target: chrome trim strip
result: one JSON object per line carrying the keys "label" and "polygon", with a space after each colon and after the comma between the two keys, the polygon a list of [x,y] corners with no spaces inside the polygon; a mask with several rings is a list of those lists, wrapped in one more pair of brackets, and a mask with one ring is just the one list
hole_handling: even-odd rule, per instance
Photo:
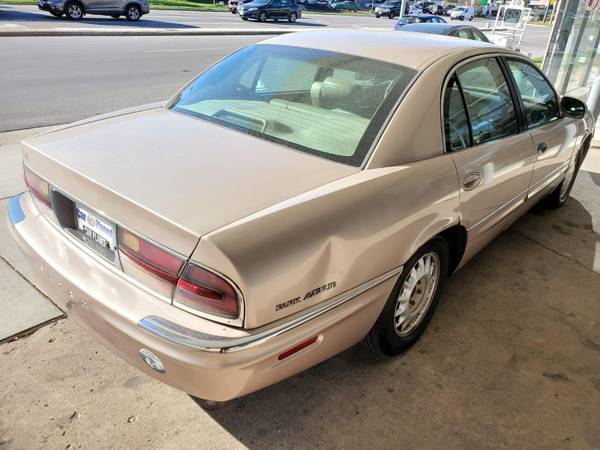
{"label": "chrome trim strip", "polygon": [[138,322],[138,327],[150,334],[163,339],[173,344],[182,346],[201,351],[222,353],[239,351],[256,346],[271,340],[304,324],[326,313],[351,300],[374,287],[400,274],[404,268],[400,266],[335,297],[329,302],[321,307],[279,325],[243,337],[233,338],[226,338],[208,334],[181,326],[169,320],[156,316],[146,316]]}
{"label": "chrome trim strip", "polygon": [[532,187],[529,190],[527,197],[529,199],[540,193],[553,183],[565,172],[568,168],[569,161],[568,161],[562,165],[558,168],[553,171],[540,180]]}

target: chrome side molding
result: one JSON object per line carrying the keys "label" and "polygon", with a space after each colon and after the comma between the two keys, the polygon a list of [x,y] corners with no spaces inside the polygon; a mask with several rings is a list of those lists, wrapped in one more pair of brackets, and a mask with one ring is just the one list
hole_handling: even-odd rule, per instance
{"label": "chrome side molding", "polygon": [[146,316],[138,322],[138,327],[150,334],[168,341],[173,344],[187,347],[195,350],[220,353],[240,351],[264,343],[296,328],[324,314],[349,301],[378,285],[400,274],[404,268],[400,266],[333,298],[326,304],[305,314],[292,319],[287,322],[237,338],[229,338],[208,334],[179,325],[169,320],[156,316]]}

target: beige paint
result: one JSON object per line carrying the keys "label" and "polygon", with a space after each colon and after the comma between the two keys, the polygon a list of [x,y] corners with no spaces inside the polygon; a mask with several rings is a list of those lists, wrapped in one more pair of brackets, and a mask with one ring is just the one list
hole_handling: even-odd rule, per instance
{"label": "beige paint", "polygon": [[[225,400],[259,389],[319,362],[364,338],[382,309],[402,265],[424,244],[451,225],[469,230],[466,249],[461,265],[561,180],[574,149],[589,130],[585,122],[562,118],[544,127],[451,154],[444,154],[441,97],[446,78],[456,65],[471,57],[516,53],[471,41],[408,33],[328,32],[284,35],[264,42],[349,52],[417,68],[421,74],[389,119],[362,169],[328,161],[164,109],[152,108],[87,122],[25,141],[23,155],[28,165],[60,189],[112,219],[230,278],[244,296],[243,328],[229,327],[174,307],[163,286],[142,273],[126,275],[65,234],[48,218],[50,211],[39,213],[28,194],[20,198],[28,219],[11,228],[53,299],[117,354],[153,376],[187,392],[212,400]],[[183,327],[183,337],[198,334],[225,341],[271,335],[234,352],[225,345],[220,353],[174,344],[177,339],[163,339],[138,328],[139,321],[153,315]],[[166,375],[151,371],[137,354],[141,346],[159,355],[167,367]],[[318,342],[285,362],[277,362],[277,355],[313,335],[319,335]],[[335,281],[335,287],[278,311],[276,305]],[[474,170],[482,174],[481,183],[469,190],[463,187],[463,177]],[[542,138],[551,150],[538,158],[535,145]],[[533,177],[538,195],[531,199],[530,181]],[[393,274],[379,284],[372,281],[387,273]],[[347,297],[334,308],[318,311]]]}

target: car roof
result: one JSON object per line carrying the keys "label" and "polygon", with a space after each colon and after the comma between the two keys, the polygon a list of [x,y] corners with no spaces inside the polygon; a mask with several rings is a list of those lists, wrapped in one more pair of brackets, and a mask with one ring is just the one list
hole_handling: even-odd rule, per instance
{"label": "car roof", "polygon": [[434,60],[455,52],[462,51],[466,53],[474,53],[467,51],[481,49],[480,54],[489,51],[517,54],[517,52],[483,42],[466,39],[449,39],[445,36],[414,32],[382,31],[313,31],[297,32],[280,35],[263,41],[255,45],[283,45],[318,49],[363,57],[392,63],[415,69],[419,69]]}
{"label": "car roof", "polygon": [[406,24],[402,26],[402,31],[415,31],[432,33],[439,34],[443,34],[451,30],[461,28],[476,28],[471,26],[467,25],[448,23],[415,23],[411,24]]}
{"label": "car roof", "polygon": [[426,18],[437,17],[436,15],[430,14],[418,13],[420,14],[406,14],[402,16],[405,17],[411,17]]}

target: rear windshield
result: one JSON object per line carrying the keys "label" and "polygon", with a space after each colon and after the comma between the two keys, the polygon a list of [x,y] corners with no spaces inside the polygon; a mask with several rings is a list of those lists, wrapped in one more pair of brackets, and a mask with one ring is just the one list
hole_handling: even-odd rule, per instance
{"label": "rear windshield", "polygon": [[200,76],[181,92],[171,106],[172,110],[184,113],[299,150],[351,165],[360,166],[390,111],[416,74],[415,70],[393,64],[334,52],[285,46],[261,44],[247,47],[218,63]]}

